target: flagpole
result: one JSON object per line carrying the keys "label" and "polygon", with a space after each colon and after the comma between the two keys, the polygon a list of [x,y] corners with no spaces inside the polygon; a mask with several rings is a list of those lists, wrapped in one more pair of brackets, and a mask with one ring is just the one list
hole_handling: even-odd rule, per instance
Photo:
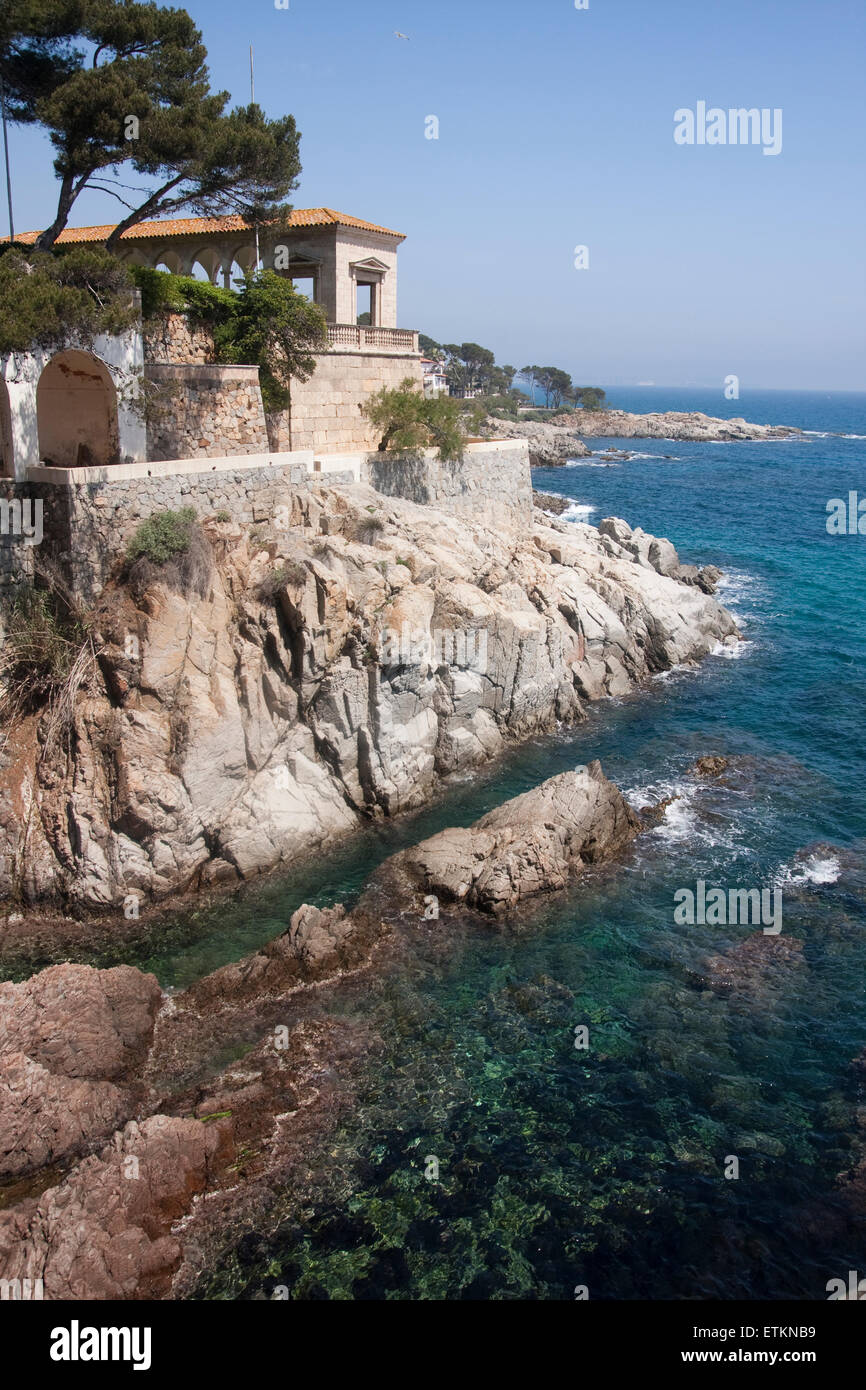
{"label": "flagpole", "polygon": [[[250,44],[250,79],[251,103],[255,105],[254,53],[252,44]],[[258,224],[256,225],[255,232],[256,271],[260,271],[261,267]]]}
{"label": "flagpole", "polygon": [[0,116],[2,116],[2,125],[4,146],[10,241],[15,242],[13,211],[11,173],[5,91],[5,83],[0,72]]}

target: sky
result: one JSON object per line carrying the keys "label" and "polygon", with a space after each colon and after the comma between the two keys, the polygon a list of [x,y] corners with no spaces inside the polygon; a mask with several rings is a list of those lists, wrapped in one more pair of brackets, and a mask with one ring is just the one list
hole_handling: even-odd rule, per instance
{"label": "sky", "polygon": [[[302,172],[294,207],[328,206],[405,232],[399,265],[399,324],[446,342],[473,340],[495,351],[498,363],[561,365],[581,384],[720,387],[732,373],[744,389],[866,390],[865,238],[866,0],[589,0],[585,9],[568,0],[293,0],[192,0],[185,6],[203,31],[214,87],[230,91],[233,105],[249,100],[249,44],[255,46],[256,98],[270,117],[292,112],[302,133]],[[675,112],[719,107],[782,110],[780,152],[765,155],[762,145],[675,143]],[[16,228],[33,230],[51,220],[56,198],[50,145],[36,130],[11,133]],[[118,203],[96,192],[78,201],[72,225],[116,220]],[[586,268],[576,268],[575,248],[587,247]]]}

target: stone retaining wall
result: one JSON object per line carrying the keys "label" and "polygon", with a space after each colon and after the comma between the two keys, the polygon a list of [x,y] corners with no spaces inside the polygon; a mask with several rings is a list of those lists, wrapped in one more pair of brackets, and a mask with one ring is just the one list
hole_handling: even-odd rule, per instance
{"label": "stone retaining wall", "polygon": [[60,470],[45,468],[31,470],[30,496],[44,499],[44,543],[50,555],[58,561],[74,589],[87,603],[99,595],[108,577],[124,554],[127,542],[140,524],[156,512],[192,506],[200,517],[225,510],[233,520],[244,524],[273,519],[279,506],[290,508],[292,492],[307,488],[313,455],[298,453],[203,461],[183,460],[113,469]]}
{"label": "stone retaining wall", "polygon": [[[31,582],[33,571],[33,553],[44,527],[44,508],[38,511],[33,490],[25,484],[4,480],[0,485],[0,610],[20,586]],[[2,611],[0,611],[0,631],[2,631]]]}
{"label": "stone retaining wall", "polygon": [[396,456],[385,453],[367,453],[361,463],[360,478],[385,495],[404,497],[414,502],[433,506],[489,526],[507,525],[525,529],[531,523],[532,491],[528,446],[524,440],[509,440],[468,444],[462,461],[447,463],[439,461],[436,450],[428,449],[411,456]]}
{"label": "stone retaining wall", "polygon": [[143,324],[144,360],[149,365],[210,364],[214,362],[215,350],[212,330],[207,324],[197,323],[183,313],[158,314]]}
{"label": "stone retaining wall", "polygon": [[242,456],[268,452],[269,445],[257,367],[244,365],[152,364],[145,367],[145,376],[155,402],[148,424],[148,459],[155,461],[174,459],[220,457],[230,454]]}

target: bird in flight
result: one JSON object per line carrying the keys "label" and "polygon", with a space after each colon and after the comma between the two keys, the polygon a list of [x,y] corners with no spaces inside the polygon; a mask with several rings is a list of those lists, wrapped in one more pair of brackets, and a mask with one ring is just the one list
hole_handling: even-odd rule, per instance
{"label": "bird in flight", "polygon": [[394,31],[394,36],[400,39],[404,39],[410,41],[408,36],[399,31]]}

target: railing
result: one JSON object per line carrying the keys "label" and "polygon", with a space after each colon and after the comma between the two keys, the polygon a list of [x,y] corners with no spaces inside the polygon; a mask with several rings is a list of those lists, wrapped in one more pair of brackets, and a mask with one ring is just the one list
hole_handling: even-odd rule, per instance
{"label": "railing", "polygon": [[342,324],[333,324],[328,327],[329,338],[332,350],[341,351],[382,351],[406,355],[419,354],[418,332],[413,330],[403,330],[395,328],[362,326]]}

